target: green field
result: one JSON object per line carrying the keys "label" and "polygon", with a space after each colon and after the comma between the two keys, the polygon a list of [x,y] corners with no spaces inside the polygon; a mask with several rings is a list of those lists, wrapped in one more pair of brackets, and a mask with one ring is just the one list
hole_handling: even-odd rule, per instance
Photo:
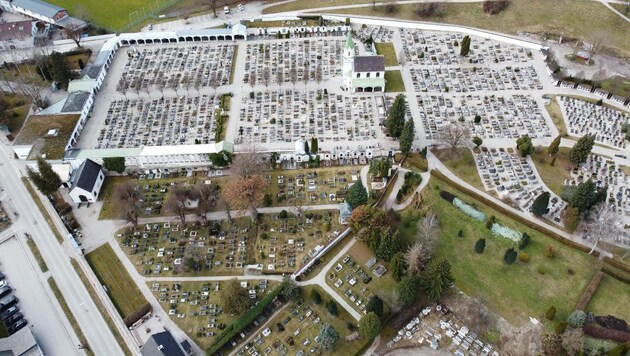
{"label": "green field", "polygon": [[568,159],[569,148],[564,147],[560,147],[559,151],[556,155],[556,160],[553,166],[549,165],[552,159],[547,152],[547,147],[543,147],[540,152],[532,154],[531,157],[538,172],[546,186],[554,193],[560,195],[565,179],[571,179],[570,172],[570,168],[571,164]]}
{"label": "green field", "polygon": [[[541,320],[546,309],[553,305],[558,309],[557,320],[564,319],[570,314],[596,271],[602,263],[585,253],[579,252],[537,232],[476,201],[433,177],[424,193],[426,200],[439,217],[441,230],[441,236],[436,246],[436,256],[447,258],[451,264],[456,286],[469,296],[483,299],[487,305],[513,324],[518,325],[525,323],[530,316]],[[530,244],[523,250],[529,254],[530,261],[526,263],[517,260],[513,265],[506,265],[503,261],[503,256],[506,249],[514,245],[511,241],[494,235],[486,228],[484,223],[469,218],[448,202],[440,197],[436,187],[443,188],[465,201],[474,205],[488,216],[494,215],[500,224],[518,231],[528,233],[531,237]],[[473,250],[477,239],[486,238],[485,252],[478,254]],[[543,255],[546,245],[552,245],[557,252],[557,256],[550,259]],[[623,305],[617,304],[607,309],[612,313],[617,313]],[[457,237],[460,229],[463,233],[463,237]]]}
{"label": "green field", "polygon": [[107,293],[123,319],[131,314],[143,305],[147,303],[147,301],[122,264],[109,244],[105,244],[84,256],[102,285],[107,288]]}
{"label": "green field", "polygon": [[27,241],[27,244],[29,248],[33,254],[40,268],[43,273],[47,272],[49,270],[43,258],[39,249],[33,239],[29,238]]}
{"label": "green field", "polygon": [[449,149],[442,149],[432,150],[436,157],[453,173],[458,177],[478,189],[485,191],[484,187],[478,172],[472,152],[467,148],[460,148],[451,156]]}
{"label": "green field", "polygon": [[398,62],[393,43],[389,42],[378,42],[374,44],[378,55],[383,55],[385,60],[385,66],[388,67],[393,66],[397,66]]}
{"label": "green field", "polygon": [[608,275],[605,274],[586,308],[586,311],[590,311],[597,315],[612,315],[625,320],[630,320],[630,298],[626,297],[630,295],[630,285],[624,283]]}
{"label": "green field", "polygon": [[399,70],[386,70],[385,73],[385,81],[386,83],[385,88],[385,92],[405,92],[405,87],[401,73]]}

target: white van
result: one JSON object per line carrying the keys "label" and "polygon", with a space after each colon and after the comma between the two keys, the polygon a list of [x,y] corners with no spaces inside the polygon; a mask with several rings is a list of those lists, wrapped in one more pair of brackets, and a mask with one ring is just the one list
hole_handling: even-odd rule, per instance
{"label": "white van", "polygon": [[229,14],[230,12],[230,10],[228,6],[224,6],[224,12],[225,14]]}

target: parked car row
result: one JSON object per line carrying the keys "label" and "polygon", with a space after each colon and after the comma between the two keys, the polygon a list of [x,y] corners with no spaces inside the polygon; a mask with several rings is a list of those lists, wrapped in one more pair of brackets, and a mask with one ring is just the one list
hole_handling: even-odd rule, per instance
{"label": "parked car row", "polygon": [[23,314],[21,313],[17,304],[19,300],[16,296],[12,294],[12,290],[5,278],[6,276],[0,271],[0,319],[7,329],[9,335],[11,335],[28,325],[28,321],[25,319]]}

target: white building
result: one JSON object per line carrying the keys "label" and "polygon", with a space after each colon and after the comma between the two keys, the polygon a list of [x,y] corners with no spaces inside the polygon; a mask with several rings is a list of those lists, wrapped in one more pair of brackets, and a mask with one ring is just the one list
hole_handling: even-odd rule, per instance
{"label": "white building", "polygon": [[74,203],[91,203],[97,201],[105,176],[102,166],[87,158],[73,174],[71,178],[71,186],[69,194]]}
{"label": "white building", "polygon": [[383,92],[385,89],[385,64],[383,56],[375,55],[369,55],[355,56],[355,49],[356,47],[353,41],[351,32],[349,32],[344,46],[343,65],[344,87],[353,93],[372,92]]}
{"label": "white building", "polygon": [[69,16],[66,9],[40,0],[0,0],[0,9],[6,11],[23,15],[28,17],[46,22],[61,28],[71,27],[84,28],[88,25],[83,21]]}

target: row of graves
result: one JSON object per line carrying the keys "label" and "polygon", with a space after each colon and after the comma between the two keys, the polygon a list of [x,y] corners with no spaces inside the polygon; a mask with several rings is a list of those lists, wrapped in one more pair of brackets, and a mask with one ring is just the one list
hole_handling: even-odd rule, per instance
{"label": "row of graves", "polygon": [[408,323],[398,330],[394,337],[385,344],[388,349],[400,349],[413,346],[425,346],[435,350],[442,349],[446,349],[451,353],[457,356],[498,356],[499,354],[494,348],[492,344],[483,342],[475,331],[470,329],[463,323],[446,307],[439,304],[428,306],[420,311],[417,316],[412,319]]}
{"label": "row of graves", "polygon": [[[519,206],[521,210],[528,211],[534,201],[542,192],[547,191],[535,169],[530,158],[521,157],[511,152],[506,152],[504,148],[496,149],[488,149],[483,147],[479,150],[473,150],[473,152],[478,170],[486,191],[494,190],[500,198],[508,198]],[[561,214],[567,204],[552,192],[549,204],[549,212],[544,216],[558,225],[562,225]]]}
{"label": "row of graves", "polygon": [[455,92],[459,93],[464,92],[510,90],[538,90],[543,88],[538,78],[537,72],[534,67],[530,66],[508,66],[501,68],[479,67],[439,67],[409,68],[413,81],[415,92]]}
{"label": "row of graves", "polygon": [[257,84],[281,83],[290,83],[314,81],[320,82],[334,77],[341,76],[341,59],[343,55],[342,39],[320,39],[314,40],[268,41],[258,44],[247,44],[243,83],[253,86]]}
{"label": "row of graves", "polygon": [[470,53],[465,57],[460,56],[460,47],[464,36],[460,33],[435,32],[401,28],[399,28],[406,65],[413,66],[431,66],[460,65],[465,63],[503,66],[518,63],[524,63],[532,61],[531,52],[525,48],[488,39],[471,36]]}
{"label": "row of graves", "polygon": [[148,146],[177,145],[214,142],[217,126],[217,115],[220,102],[220,96],[204,94],[200,96],[179,96],[149,100],[139,99],[120,99],[112,101],[108,110],[104,123],[97,140],[96,148],[122,148]]}
{"label": "row of graves", "polygon": [[244,142],[273,143],[283,142],[287,143],[294,142],[304,137],[318,137],[320,143],[327,141],[373,141],[380,137],[380,132],[377,128],[380,121],[385,116],[376,111],[375,97],[363,97],[328,94],[327,90],[310,90],[306,91],[288,89],[281,91],[274,91],[256,92],[244,97],[241,107],[238,136],[234,143]]}
{"label": "row of graves", "polygon": [[[426,139],[438,139],[440,130],[459,121],[469,127],[472,136],[478,136],[482,138],[508,138],[515,139],[525,135],[535,138],[552,137],[552,132],[538,104],[533,96],[516,94],[510,95],[498,95],[482,96],[477,94],[461,95],[434,95],[425,94],[417,96],[419,114],[423,123]],[[476,123],[475,118],[478,114],[480,121]]]}
{"label": "row of graves", "polygon": [[229,84],[232,68],[232,64],[237,46],[229,44],[197,44],[193,46],[182,45],[178,46],[151,46],[139,48],[129,49],[127,53],[127,58],[118,87],[121,92],[129,89],[146,90],[154,86],[161,88],[171,88],[190,87],[194,88],[215,87]]}
{"label": "row of graves", "polygon": [[320,169],[320,170],[294,174],[289,173],[275,174],[268,175],[267,178],[271,186],[275,184],[276,188],[271,190],[275,195],[275,203],[280,206],[300,205],[333,204],[344,200],[349,186],[360,179],[359,169],[346,169],[339,167],[340,168]]}
{"label": "row of graves", "polygon": [[378,27],[363,25],[362,27],[356,30],[356,37],[363,42],[367,42],[371,37],[373,41],[378,42],[392,42],[394,34],[394,32],[391,28]]}
{"label": "row of graves", "polygon": [[[608,192],[607,203],[620,217],[620,225],[623,227],[630,223],[630,176],[628,171],[628,167],[618,165],[613,161],[599,155],[591,154],[585,163],[571,171],[571,179],[564,182],[565,185],[577,185],[590,179],[594,181],[598,187],[608,186]],[[623,235],[615,237],[615,243],[630,246],[630,237],[624,228]]]}
{"label": "row of graves", "polygon": [[377,263],[377,259],[373,257],[366,262],[364,267],[356,262],[347,254],[327,275],[327,279],[335,288],[339,290],[350,303],[354,308],[364,313],[367,303],[374,296],[374,292],[367,287],[374,277],[381,278],[387,273],[387,269],[383,264]]}
{"label": "row of graves", "polygon": [[621,132],[625,125],[630,124],[630,114],[620,111],[611,108],[575,98],[562,96],[558,102],[568,128],[569,134],[580,137],[587,134],[595,134],[596,138],[596,142],[610,146],[620,148],[626,148],[628,143],[625,132]]}
{"label": "row of graves", "polygon": [[121,246],[135,264],[139,272],[146,275],[153,274],[160,274],[165,275],[186,273],[193,274],[218,274],[228,272],[240,274],[251,254],[251,243],[255,238],[255,229],[250,229],[247,218],[240,218],[231,225],[226,221],[215,221],[210,223],[208,227],[203,227],[198,223],[183,224],[166,222],[140,225],[137,230],[131,228],[117,235],[120,239]]}
{"label": "row of graves", "polygon": [[[191,337],[195,338],[202,345],[208,344],[211,339],[232,323],[236,316],[228,315],[222,311],[220,294],[222,282],[190,282],[160,283],[156,282],[151,284],[151,290],[171,318],[185,331],[192,331]],[[259,280],[240,280],[241,287],[247,289],[250,298],[257,300],[263,297],[273,286],[273,282],[264,279]]]}

